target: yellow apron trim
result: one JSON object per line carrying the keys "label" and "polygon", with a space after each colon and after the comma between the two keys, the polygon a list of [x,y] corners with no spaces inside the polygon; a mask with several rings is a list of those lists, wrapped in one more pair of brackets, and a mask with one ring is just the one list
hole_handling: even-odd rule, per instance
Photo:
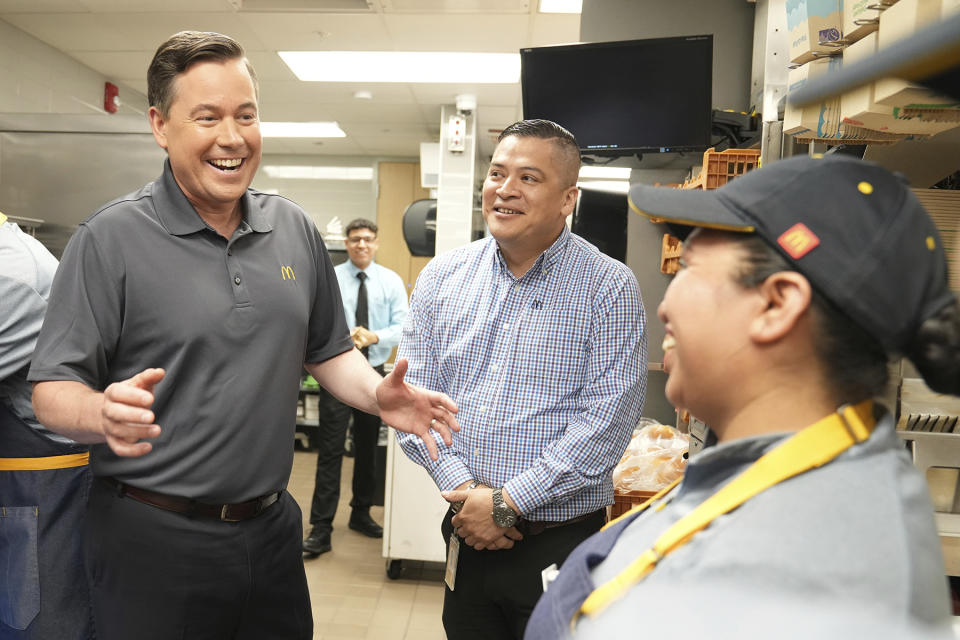
{"label": "yellow apron trim", "polygon": [[[754,496],[785,480],[828,463],[852,446],[867,439],[875,426],[872,401],[866,401],[855,406],[845,405],[836,412],[801,430],[777,447],[760,458],[732,481],[703,502],[694,510],[667,529],[653,545],[611,580],[595,589],[584,602],[571,621],[572,630],[581,615],[594,617],[622,595],[654,569],[661,559],[687,542],[719,516],[733,510]],[[661,494],[657,495],[639,508],[646,508]]]}
{"label": "yellow apron trim", "polygon": [[8,220],[7,216],[0,212],[0,225],[1,225],[6,222],[7,218]]}
{"label": "yellow apron trim", "polygon": [[0,471],[29,471],[59,469],[83,466],[89,464],[89,453],[79,453],[66,455],[29,458],[0,458]]}

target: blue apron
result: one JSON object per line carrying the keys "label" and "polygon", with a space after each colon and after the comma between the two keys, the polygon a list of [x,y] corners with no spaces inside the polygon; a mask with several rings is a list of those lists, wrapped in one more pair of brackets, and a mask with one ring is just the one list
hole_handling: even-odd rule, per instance
{"label": "blue apron", "polygon": [[87,446],[59,444],[40,435],[9,409],[4,402],[0,402],[0,640],[86,640],[94,637],[89,595],[82,554],[83,521],[91,479],[89,468],[80,455],[86,453]]}
{"label": "blue apron", "polygon": [[576,548],[564,562],[556,580],[549,585],[550,598],[541,598],[535,608],[527,625],[524,640],[555,640],[569,636],[571,632],[571,622],[583,603],[596,587],[591,577],[591,571],[606,559],[623,530],[637,517],[643,512],[639,511],[625,515],[604,529],[590,537]]}

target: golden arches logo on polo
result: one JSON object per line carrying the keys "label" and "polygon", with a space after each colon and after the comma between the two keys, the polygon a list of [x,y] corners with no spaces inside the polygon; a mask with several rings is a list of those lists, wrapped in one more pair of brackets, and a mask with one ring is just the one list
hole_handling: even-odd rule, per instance
{"label": "golden arches logo on polo", "polygon": [[295,272],[292,266],[286,265],[281,265],[281,274],[283,280],[296,280]]}

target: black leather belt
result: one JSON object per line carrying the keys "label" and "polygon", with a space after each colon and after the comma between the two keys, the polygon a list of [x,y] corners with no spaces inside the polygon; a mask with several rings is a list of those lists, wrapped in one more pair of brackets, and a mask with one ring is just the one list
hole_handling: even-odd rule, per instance
{"label": "black leather belt", "polygon": [[229,522],[236,522],[251,519],[257,516],[278,500],[281,492],[275,492],[249,501],[233,504],[208,504],[183,497],[170,495],[134,487],[123,483],[111,477],[98,477],[98,479],[117,491],[118,495],[129,497],[139,502],[158,508],[195,517],[204,517]]}
{"label": "black leather belt", "polygon": [[531,521],[523,519],[518,522],[517,528],[523,535],[537,535],[541,533],[545,530],[574,524],[588,520],[594,517],[601,517],[605,519],[605,507],[599,510],[563,521]]}

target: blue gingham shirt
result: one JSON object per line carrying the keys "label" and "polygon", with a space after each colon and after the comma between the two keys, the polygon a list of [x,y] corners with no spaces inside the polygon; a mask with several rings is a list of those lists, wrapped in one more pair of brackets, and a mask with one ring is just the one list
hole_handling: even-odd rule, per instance
{"label": "blue gingham shirt", "polygon": [[494,238],[483,239],[435,258],[421,273],[411,299],[411,310],[403,329],[398,356],[409,359],[408,382],[447,393],[458,403],[461,432],[453,434],[453,445],[447,448],[437,436],[440,458],[433,462],[419,437],[398,433],[398,441],[410,458],[426,468],[442,491],[473,479],[492,487],[504,486],[526,519],[560,521],[583,515],[613,502],[612,470],[624,451],[642,408],[646,382],[646,338],[644,310],[633,272],[566,229],[521,278],[515,278],[506,266]]}
{"label": "blue gingham shirt", "polygon": [[[402,279],[397,273],[372,261],[364,271],[367,275],[366,283],[368,302],[368,329],[378,335],[378,342],[368,347],[368,360],[373,367],[386,363],[394,346],[398,344],[403,324],[408,312],[407,292]],[[357,275],[361,270],[349,260],[335,267],[343,304],[344,312],[348,326],[352,329],[357,326],[355,317],[360,281]]]}

